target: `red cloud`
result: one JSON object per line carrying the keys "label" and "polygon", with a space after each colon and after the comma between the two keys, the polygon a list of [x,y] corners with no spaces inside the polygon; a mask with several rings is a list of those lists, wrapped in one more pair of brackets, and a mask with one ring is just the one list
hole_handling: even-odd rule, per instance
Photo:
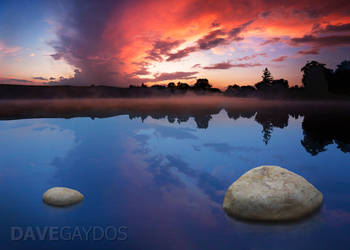
{"label": "red cloud", "polygon": [[[238,43],[248,36],[259,36],[266,41],[262,45],[271,44],[282,41],[280,37],[292,37],[288,44],[294,46],[309,45],[314,48],[327,46],[350,45],[350,37],[342,33],[348,29],[350,2],[346,0],[336,0],[330,1],[308,0],[295,1],[289,0],[278,1],[254,0],[210,0],[206,1],[198,0],[173,0],[109,1],[76,0],[62,3],[67,11],[58,21],[57,38],[51,45],[55,50],[54,59],[63,59],[81,72],[74,77],[72,83],[127,85],[144,81],[136,76],[148,73],[150,64],[143,67],[134,63],[146,62],[151,64],[166,61],[174,63],[196,51],[206,50],[219,46],[224,46],[233,42]],[[203,69],[210,69],[226,67],[253,67],[253,64],[244,64],[218,63]],[[322,36],[307,33],[317,23],[328,23],[328,26],[322,27]],[[336,32],[335,36],[329,32]]]}
{"label": "red cloud", "polygon": [[269,44],[271,44],[276,43],[281,41],[282,39],[278,37],[274,37],[274,38],[269,39],[260,44],[262,46]]}
{"label": "red cloud", "polygon": [[207,70],[218,69],[228,69],[236,67],[237,68],[243,68],[250,67],[261,66],[261,64],[259,63],[252,64],[248,63],[244,64],[232,64],[229,62],[220,62],[222,63],[218,63],[211,66],[203,67],[203,69],[209,69]]}
{"label": "red cloud", "polygon": [[178,47],[183,41],[177,40],[173,41],[167,40],[168,41],[163,41],[159,40],[154,43],[152,49],[148,51],[148,56],[146,56],[146,60],[147,59],[158,61],[162,61],[163,57],[164,56],[168,55],[169,56],[171,50],[174,48]]}
{"label": "red cloud", "polygon": [[350,45],[350,35],[337,35],[321,36],[309,35],[305,35],[305,36],[298,38],[294,38],[290,39],[291,45],[296,46],[300,45],[309,44],[320,47],[333,46],[346,45]]}
{"label": "red cloud", "polygon": [[253,59],[259,56],[267,57],[267,54],[265,53],[257,53],[259,54],[254,54],[250,56],[246,56],[244,57],[238,58],[238,61],[241,61]]}
{"label": "red cloud", "polygon": [[270,60],[273,62],[280,62],[284,61],[289,57],[287,56],[281,56],[277,58]]}
{"label": "red cloud", "polygon": [[306,50],[302,50],[298,52],[298,54],[303,55],[314,55],[319,54],[320,50],[321,49],[315,48],[311,48],[313,49]]}
{"label": "red cloud", "polygon": [[193,76],[199,72],[174,72],[172,73],[164,73],[156,74],[154,79],[146,79],[147,82],[152,82],[165,81],[183,79],[193,79],[197,77]]}
{"label": "red cloud", "polygon": [[189,55],[189,54],[198,50],[198,47],[194,46],[189,46],[191,47],[188,47],[184,49],[178,51],[174,53],[169,54],[168,59],[167,57],[167,61],[171,61],[175,60],[180,59]]}

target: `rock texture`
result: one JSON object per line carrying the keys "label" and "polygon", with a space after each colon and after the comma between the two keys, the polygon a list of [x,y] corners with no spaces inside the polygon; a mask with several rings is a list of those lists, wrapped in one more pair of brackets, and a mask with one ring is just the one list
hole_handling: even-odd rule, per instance
{"label": "rock texture", "polygon": [[229,215],[244,219],[255,220],[272,221],[295,220],[311,213],[321,205],[324,196],[311,184],[302,177],[292,172],[277,166],[261,166],[250,170],[244,174],[235,182],[230,186],[226,193],[223,204],[223,208]]}
{"label": "rock texture", "polygon": [[48,204],[50,205],[57,206],[67,206],[72,205],[78,203],[84,199],[84,196],[78,191],[69,188],[61,187],[55,187],[46,191],[43,195],[43,201]]}

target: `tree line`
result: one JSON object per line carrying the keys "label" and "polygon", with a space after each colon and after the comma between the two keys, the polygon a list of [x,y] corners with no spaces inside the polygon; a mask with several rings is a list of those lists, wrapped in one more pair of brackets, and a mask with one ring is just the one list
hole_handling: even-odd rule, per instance
{"label": "tree line", "polygon": [[263,69],[262,80],[254,85],[249,85],[241,86],[237,84],[228,86],[224,92],[217,88],[213,88],[207,79],[197,79],[196,83],[192,86],[186,83],[180,82],[176,84],[174,82],[170,82],[166,85],[161,85],[157,84],[149,87],[142,83],[141,87],[130,85],[130,88],[148,88],[160,90],[169,90],[174,94],[183,94],[188,91],[192,91],[198,94],[215,93],[221,93],[226,96],[247,97],[278,98],[334,98],[350,96],[350,61],[346,60],[339,64],[335,70],[330,69],[325,66],[325,64],[315,61],[308,62],[300,69],[303,74],[302,87],[296,86],[290,87],[287,80],[283,79],[274,79],[268,68]]}

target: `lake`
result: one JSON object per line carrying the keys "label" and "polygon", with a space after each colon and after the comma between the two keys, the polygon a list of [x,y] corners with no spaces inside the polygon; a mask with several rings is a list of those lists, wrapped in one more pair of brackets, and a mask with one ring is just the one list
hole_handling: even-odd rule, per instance
{"label": "lake", "polygon": [[[79,101],[54,103],[46,101],[36,103],[30,102],[0,103],[0,187],[1,203],[0,249],[217,249],[349,249],[350,221],[350,119],[348,107],[315,102],[307,107],[297,104],[241,100],[236,103],[212,99],[205,101],[201,99],[187,103],[177,99],[171,105],[169,100],[153,101],[141,101],[125,100],[121,103],[96,101]],[[222,202],[227,188],[247,170],[262,165],[279,165],[304,177],[324,194],[324,204],[314,215],[297,222],[272,224],[241,221],[228,217],[222,209]],[[81,231],[85,228],[118,228],[120,238],[111,240],[106,237],[100,240],[75,236],[67,239],[59,235],[56,240],[38,239],[38,231],[48,228],[60,231],[64,226],[66,236],[77,228]],[[57,208],[46,205],[42,202],[42,193],[54,186],[64,186],[77,189],[86,196],[82,203],[66,208]],[[21,239],[11,240],[14,226],[23,235]],[[27,232],[34,227],[34,236]]]}

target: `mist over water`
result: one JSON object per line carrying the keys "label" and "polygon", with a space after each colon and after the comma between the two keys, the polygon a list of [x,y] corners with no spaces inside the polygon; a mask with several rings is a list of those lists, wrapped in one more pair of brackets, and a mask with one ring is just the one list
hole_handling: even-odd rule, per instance
{"label": "mist over water", "polygon": [[154,113],[165,114],[175,113],[182,114],[201,112],[205,112],[209,114],[212,112],[217,112],[223,109],[254,111],[265,110],[284,110],[289,113],[292,110],[301,113],[310,111],[319,112],[345,112],[350,110],[350,103],[338,101],[295,101],[265,100],[250,98],[238,98],[214,96],[203,97],[193,96],[186,96],[182,97],[154,98],[138,98],[82,99],[22,100],[8,100],[0,101],[0,119],[13,118],[58,117],[63,115],[70,116],[91,116],[95,115],[106,116],[111,116],[121,114],[125,114],[132,112],[144,113],[145,115]]}

